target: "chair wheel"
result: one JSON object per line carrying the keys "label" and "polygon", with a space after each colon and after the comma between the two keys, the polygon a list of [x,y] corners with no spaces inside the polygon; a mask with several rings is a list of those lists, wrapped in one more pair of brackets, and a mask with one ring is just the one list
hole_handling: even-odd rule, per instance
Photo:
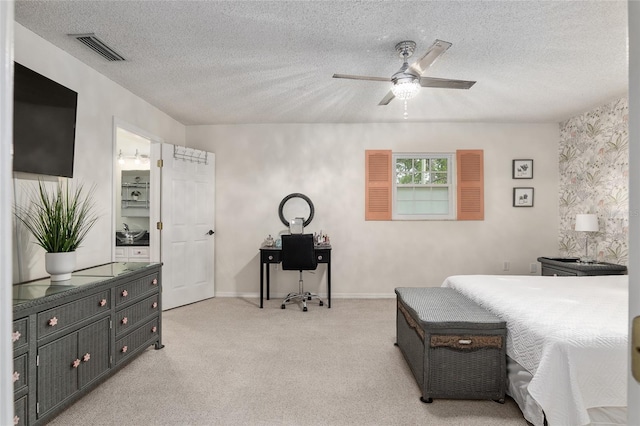
{"label": "chair wheel", "polygon": [[323,306],[324,305],[322,300],[321,302],[320,300],[319,305],[319,306]]}
{"label": "chair wheel", "polygon": [[311,301],[309,300],[312,300],[312,298],[313,297],[309,296],[308,295],[307,300]]}
{"label": "chair wheel", "polygon": [[285,309],[285,304],[282,304],[281,307],[281,309]]}
{"label": "chair wheel", "polygon": [[303,307],[303,312],[307,312],[307,307]]}
{"label": "chair wheel", "polygon": [[424,403],[432,403],[433,401],[433,399],[431,398],[426,398],[420,397],[420,400]]}

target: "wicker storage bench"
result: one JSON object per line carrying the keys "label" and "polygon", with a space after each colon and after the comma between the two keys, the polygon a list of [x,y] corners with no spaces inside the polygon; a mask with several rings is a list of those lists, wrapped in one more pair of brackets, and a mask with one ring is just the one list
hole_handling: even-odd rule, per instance
{"label": "wicker storage bench", "polygon": [[506,355],[505,350],[506,324],[497,317],[461,294],[450,288],[425,288],[401,287],[395,289],[397,297],[397,345],[401,350],[421,389],[423,402],[432,402],[432,398],[473,399],[490,399],[503,403],[505,395],[506,381]]}

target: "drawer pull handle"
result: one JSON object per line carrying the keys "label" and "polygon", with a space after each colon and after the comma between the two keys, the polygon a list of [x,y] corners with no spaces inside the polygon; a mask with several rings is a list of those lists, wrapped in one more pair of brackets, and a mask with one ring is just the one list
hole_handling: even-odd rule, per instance
{"label": "drawer pull handle", "polygon": [[470,339],[461,339],[457,341],[461,345],[468,345],[472,344],[472,340]]}
{"label": "drawer pull handle", "polygon": [[156,325],[155,327],[154,325],[151,329],[152,334],[153,333],[156,333],[157,329]]}
{"label": "drawer pull handle", "polygon": [[20,417],[16,416],[14,416],[13,421],[13,425],[16,426],[18,425],[20,421]]}
{"label": "drawer pull handle", "polygon": [[122,297],[126,297],[128,296],[128,292],[127,290],[123,290],[121,294],[122,294]]}
{"label": "drawer pull handle", "polygon": [[16,371],[15,370],[12,377],[13,383],[14,383],[18,381],[20,377],[20,373],[19,373]]}
{"label": "drawer pull handle", "polygon": [[78,368],[80,364],[80,359],[77,359],[73,361],[72,366],[74,368]]}
{"label": "drawer pull handle", "polygon": [[48,325],[52,327],[57,325],[58,321],[57,317],[53,316],[55,317],[51,318],[48,322]]}
{"label": "drawer pull handle", "polygon": [[268,258],[268,260],[273,260],[273,256],[271,255],[269,255]]}
{"label": "drawer pull handle", "polygon": [[107,304],[107,300],[105,299],[101,299],[99,303],[99,306],[103,307]]}
{"label": "drawer pull handle", "polygon": [[128,349],[128,348],[127,346],[123,346],[121,350],[123,352],[121,353],[126,353]]}
{"label": "drawer pull handle", "polygon": [[21,333],[18,331],[14,331],[12,334],[12,343],[13,343],[17,342],[20,338],[21,337]]}
{"label": "drawer pull handle", "polygon": [[158,283],[157,277],[156,279],[155,277],[152,281],[152,285],[157,285]]}
{"label": "drawer pull handle", "polygon": [[125,325],[128,323],[128,319],[129,318],[125,317],[123,319],[122,317],[121,323]]}
{"label": "drawer pull handle", "polygon": [[319,259],[320,261],[324,258],[323,257],[322,255],[318,255],[317,259],[318,257],[318,261]]}
{"label": "drawer pull handle", "polygon": [[157,308],[158,304],[157,302],[153,302],[152,304],[152,308],[154,309]]}
{"label": "drawer pull handle", "polygon": [[83,362],[87,362],[89,361],[91,356],[90,357],[90,353],[86,353],[83,357]]}

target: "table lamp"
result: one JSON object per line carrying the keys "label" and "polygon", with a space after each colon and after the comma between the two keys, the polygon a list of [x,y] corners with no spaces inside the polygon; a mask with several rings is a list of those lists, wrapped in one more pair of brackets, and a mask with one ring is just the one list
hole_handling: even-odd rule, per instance
{"label": "table lamp", "polygon": [[586,263],[593,263],[594,259],[590,258],[588,254],[588,232],[599,232],[598,219],[596,214],[577,214],[576,217],[575,227],[575,231],[585,232],[585,256],[580,258],[580,261]]}

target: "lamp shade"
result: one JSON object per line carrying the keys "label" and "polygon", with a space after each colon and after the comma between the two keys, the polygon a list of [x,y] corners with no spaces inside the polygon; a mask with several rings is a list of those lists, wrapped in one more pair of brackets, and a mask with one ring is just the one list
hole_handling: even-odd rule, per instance
{"label": "lamp shade", "polygon": [[575,227],[575,231],[591,232],[595,232],[599,231],[599,228],[597,215],[593,214],[577,214],[576,217]]}
{"label": "lamp shade", "polygon": [[403,78],[394,83],[391,88],[392,93],[400,100],[406,100],[414,98],[418,93],[421,87],[419,81],[416,79]]}

